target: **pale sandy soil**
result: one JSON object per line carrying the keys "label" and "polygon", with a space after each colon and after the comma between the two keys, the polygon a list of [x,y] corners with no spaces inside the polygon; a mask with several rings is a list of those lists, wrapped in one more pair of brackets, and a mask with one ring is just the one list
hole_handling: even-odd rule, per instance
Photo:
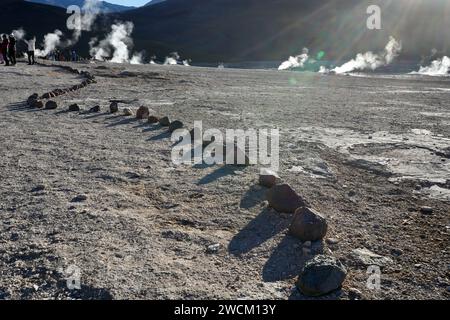
{"label": "pale sandy soil", "polygon": [[[327,237],[340,239],[337,245],[313,246],[342,260],[349,272],[342,290],[325,297],[347,299],[351,288],[359,289],[364,299],[448,299],[449,269],[450,108],[450,81],[430,78],[386,79],[319,75],[257,70],[224,70],[175,66],[75,65],[94,74],[98,82],[83,89],[57,98],[58,110],[29,109],[24,102],[29,95],[79,83],[83,78],[54,67],[21,65],[0,69],[0,299],[80,298],[125,299],[205,298],[302,299],[294,284],[305,260],[301,243],[286,233],[292,215],[277,213],[266,206],[264,188],[257,186],[258,167],[176,166],[172,164],[170,135],[164,129],[133,119],[107,113],[110,100],[125,100],[119,108],[147,105],[157,115],[180,119],[189,127],[197,120],[203,120],[205,128],[279,128],[281,132],[280,176],[300,193],[311,205],[326,216],[330,227]],[[366,289],[366,267],[355,260],[351,250],[365,248],[393,260],[382,268],[381,290]],[[82,290],[67,290],[63,271],[72,264],[81,269]],[[96,114],[65,112],[72,102],[87,110],[98,103],[103,111]],[[220,243],[218,253],[207,253],[207,246]],[[433,215],[419,213],[421,206],[433,207]],[[78,195],[87,195],[87,201],[71,202]]]}

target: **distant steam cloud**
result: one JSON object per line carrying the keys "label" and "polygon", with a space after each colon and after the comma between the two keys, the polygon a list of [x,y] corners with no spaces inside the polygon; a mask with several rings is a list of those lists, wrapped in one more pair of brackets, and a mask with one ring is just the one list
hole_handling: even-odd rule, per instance
{"label": "distant steam cloud", "polygon": [[[80,14],[78,6],[69,6],[67,10],[68,13],[75,13],[67,20],[67,25],[68,29],[73,30],[73,34],[71,39],[62,40],[64,35],[61,30],[56,29],[53,33],[49,33],[44,36],[43,46],[44,50],[36,50],[36,57],[46,57],[53,51],[58,48],[66,48],[75,45],[79,40],[83,31],[90,31],[96,18],[100,13],[101,0],[86,0]],[[26,34],[22,29],[17,30],[19,35],[23,32],[22,38]]]}
{"label": "distant steam cloud", "polygon": [[105,39],[98,42],[98,39],[94,38],[90,40],[90,54],[97,60],[103,60],[110,59],[110,62],[117,63],[125,63],[142,64],[142,53],[137,54],[130,57],[133,46],[133,41],[130,34],[133,32],[134,25],[130,22],[117,22],[111,26],[111,32],[107,35]]}
{"label": "distant steam cloud", "polygon": [[14,36],[17,40],[21,40],[25,37],[26,33],[24,29],[22,28],[17,29],[19,30],[13,30],[11,34],[15,35]]}
{"label": "distant steam cloud", "polygon": [[308,61],[309,57],[309,51],[306,47],[302,50],[302,54],[299,55],[294,57],[290,56],[288,60],[284,61],[278,68],[278,70],[286,70],[294,68],[303,68],[306,62]]}
{"label": "distant steam cloud", "polygon": [[176,52],[172,52],[165,58],[164,65],[177,65],[178,63],[179,58],[180,60],[180,55]]}
{"label": "distant steam cloud", "polygon": [[61,43],[61,38],[63,34],[60,30],[56,29],[53,33],[48,33],[48,34],[44,36],[44,40],[43,44],[44,48],[43,50],[37,49],[35,53],[37,57],[45,57],[47,56],[58,47]]}
{"label": "distant steam cloud", "polygon": [[431,62],[431,65],[424,67],[420,67],[419,71],[415,72],[412,72],[412,74],[417,74],[433,76],[446,76],[449,74],[450,70],[450,58],[446,56],[443,57],[443,58],[435,60]]}
{"label": "distant steam cloud", "polygon": [[385,66],[391,64],[394,60],[400,53],[402,48],[402,44],[393,37],[391,35],[390,39],[382,53],[376,54],[372,52],[360,53],[353,59],[344,64],[343,65],[332,70],[333,71],[338,74],[346,73],[351,72],[356,70],[360,71],[367,70],[371,70],[373,71],[380,67]]}
{"label": "distant steam cloud", "polygon": [[69,45],[73,45],[77,43],[83,31],[91,31],[93,25],[97,17],[100,13],[101,1],[99,0],[85,0],[85,1],[80,13],[80,8],[77,6],[69,6],[67,9],[67,13],[74,13],[69,18],[67,22],[67,26],[69,30],[74,30],[72,40],[69,41]]}
{"label": "distant steam cloud", "polygon": [[130,61],[130,64],[143,64],[143,58],[144,54],[145,53],[142,52],[138,53],[134,55],[133,56]]}

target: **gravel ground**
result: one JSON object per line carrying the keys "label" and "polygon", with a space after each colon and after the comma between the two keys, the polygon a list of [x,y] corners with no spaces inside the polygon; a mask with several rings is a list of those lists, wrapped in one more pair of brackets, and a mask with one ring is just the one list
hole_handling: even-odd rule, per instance
{"label": "gravel ground", "polygon": [[[438,78],[325,76],[314,74],[257,70],[215,69],[175,66],[141,66],[97,64],[75,64],[71,66],[95,74],[97,83],[54,99],[59,105],[57,110],[30,109],[24,104],[29,95],[81,83],[82,77],[55,66],[28,66],[21,62],[15,67],[1,67],[0,147],[0,299],[207,299],[211,298],[280,299],[308,299],[295,290],[295,282],[304,262],[319,252],[331,253],[347,266],[348,274],[342,289],[322,299],[449,299],[450,125],[450,81]],[[221,129],[280,128],[280,176],[304,197],[309,204],[324,215],[329,222],[328,243],[312,243],[311,254],[306,254],[302,243],[286,233],[292,216],[278,213],[268,207],[265,197],[266,189],[257,185],[259,166],[175,166],[171,161],[171,140],[166,130],[136,119],[108,113],[111,100],[120,100],[119,108],[148,106],[154,114],[181,120],[190,128],[195,120],[203,120],[203,127]],[[365,248],[385,258],[381,271],[381,289],[367,288],[367,266],[352,250]],[[81,290],[69,290],[66,281],[78,267],[81,275]],[[77,103],[85,110],[100,104],[100,113],[66,112],[71,103]],[[423,206],[432,207],[432,214],[420,213]],[[209,252],[208,246],[220,244],[218,252]]]}

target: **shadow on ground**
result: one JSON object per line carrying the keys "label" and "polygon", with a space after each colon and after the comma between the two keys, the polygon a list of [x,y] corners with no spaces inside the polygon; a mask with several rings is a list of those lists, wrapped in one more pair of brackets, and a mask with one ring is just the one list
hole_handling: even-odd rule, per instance
{"label": "shadow on ground", "polygon": [[228,248],[229,252],[234,255],[238,255],[246,253],[257,247],[284,230],[286,230],[289,225],[291,220],[290,217],[284,217],[275,212],[272,211],[267,208],[264,208],[257,217],[252,220],[236,235],[233,238],[230,242]]}

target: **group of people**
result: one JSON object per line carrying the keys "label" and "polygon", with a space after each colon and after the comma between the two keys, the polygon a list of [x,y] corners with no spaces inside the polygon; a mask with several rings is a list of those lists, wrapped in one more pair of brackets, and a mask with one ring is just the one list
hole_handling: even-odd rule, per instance
{"label": "group of people", "polygon": [[[17,54],[17,40],[13,34],[9,35],[3,34],[0,41],[0,64],[4,64],[6,66],[14,66],[17,62],[16,58]],[[36,38],[32,38],[28,40],[22,40],[26,43],[27,47],[28,64],[31,65],[35,64],[35,50]]]}
{"label": "group of people", "polygon": [[68,50],[62,51],[58,49],[55,49],[48,54],[46,58],[49,60],[56,61],[67,61],[76,62],[81,60],[81,57],[77,54],[75,50]]}
{"label": "group of people", "polygon": [[1,52],[1,58],[0,63],[4,64],[7,66],[16,64],[16,42],[17,42],[13,34],[9,35],[3,34],[1,37],[1,42],[0,46]]}
{"label": "group of people", "polygon": [[[0,36],[0,64],[4,64],[6,66],[12,66],[16,65],[17,49],[17,45],[18,41],[14,34],[8,35],[4,34]],[[54,61],[70,61],[75,62],[83,59],[73,49],[68,52],[64,52],[57,49],[55,49],[48,54],[44,59],[48,59]],[[28,64],[33,66],[36,62],[35,60],[36,42],[36,38],[34,37],[27,40],[21,38],[19,41],[23,41],[27,46],[27,50]]]}

